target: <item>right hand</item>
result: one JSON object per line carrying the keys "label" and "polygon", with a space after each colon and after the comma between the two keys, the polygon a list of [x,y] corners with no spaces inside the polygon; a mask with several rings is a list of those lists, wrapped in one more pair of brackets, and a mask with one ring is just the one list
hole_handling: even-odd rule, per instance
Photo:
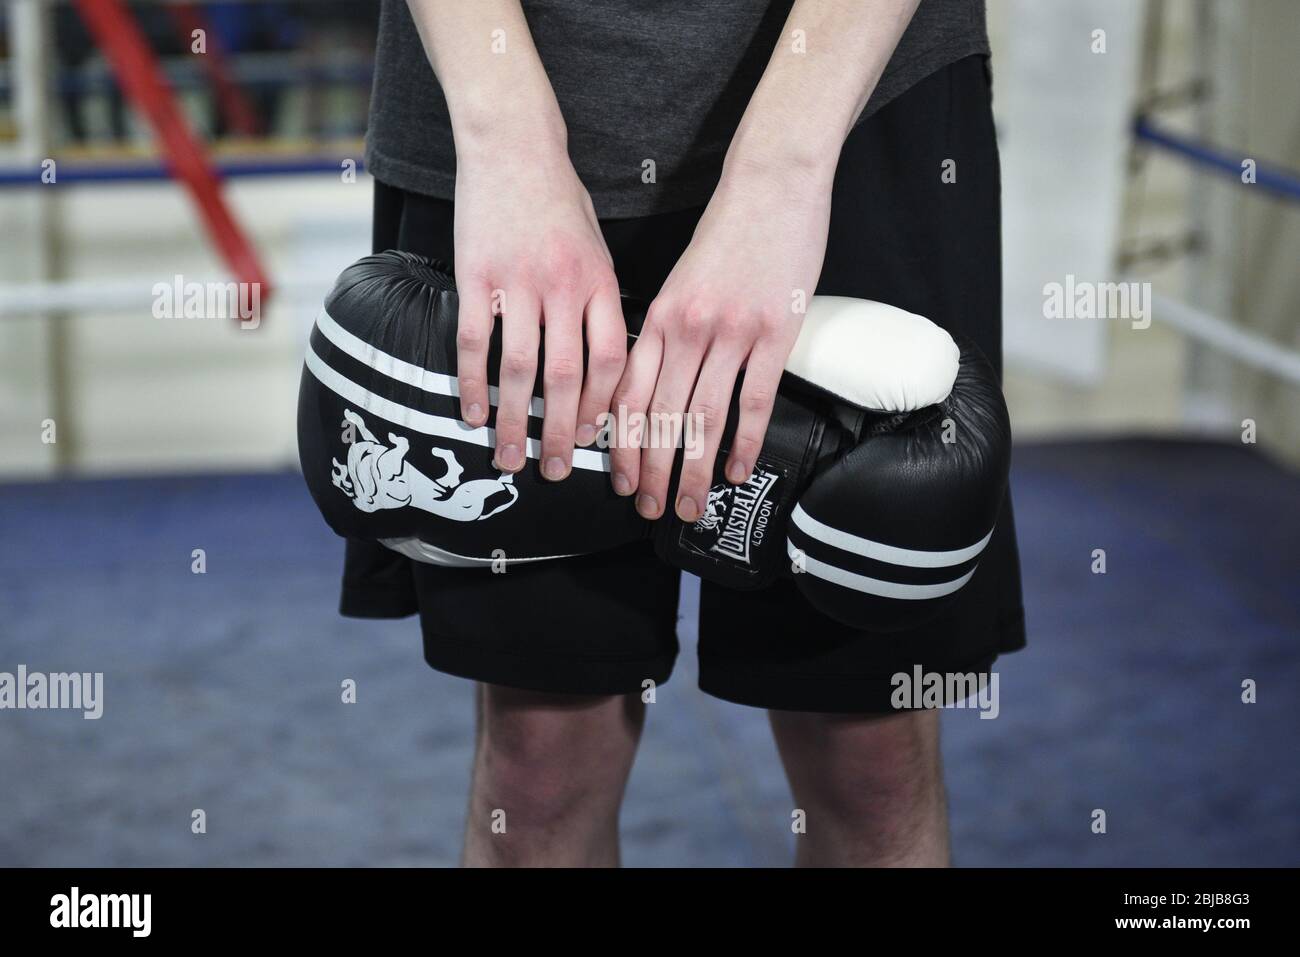
{"label": "right hand", "polygon": [[[488,413],[487,352],[495,315],[502,317],[502,348],[496,428],[495,466],[506,472],[519,472],[527,461],[527,424],[544,330],[545,365],[542,371],[544,404],[541,450],[542,476],[554,481],[570,473],[575,444],[590,445],[596,437],[598,417],[607,410],[626,360],[626,331],[613,264],[590,199],[562,146],[526,153],[516,148],[458,152],[455,198],[455,273],[459,296],[457,355],[462,419],[474,428],[486,424]],[[584,382],[583,329],[589,354]]]}

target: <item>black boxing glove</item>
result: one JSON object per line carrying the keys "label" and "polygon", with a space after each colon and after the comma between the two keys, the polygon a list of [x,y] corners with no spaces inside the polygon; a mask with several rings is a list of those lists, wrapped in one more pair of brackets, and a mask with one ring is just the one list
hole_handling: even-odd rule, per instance
{"label": "black boxing glove", "polygon": [[[494,469],[492,424],[473,429],[459,419],[455,338],[457,302],[452,279],[440,265],[407,253],[389,252],[362,259],[342,273],[313,329],[300,388],[298,418],[300,460],[309,489],[331,528],[346,537],[378,541],[416,560],[456,566],[510,564],[599,551],[654,535],[659,555],[674,564],[731,587],[759,587],[790,573],[815,606],[848,624],[871,629],[902,628],[935,614],[968,579],[996,518],[1005,487],[1010,442],[1005,409],[992,369],[970,345],[959,346],[929,321],[879,303],[815,296],[787,368],[758,464],[749,482],[735,488],[718,477],[701,521],[686,526],[671,515],[650,524],[610,488],[608,454],[602,449],[576,449],[569,479],[549,483],[531,466],[512,476]],[[542,400],[536,397],[530,409],[528,458],[539,457]],[[490,375],[499,366],[499,328],[489,356]],[[721,464],[736,423],[733,413],[724,433]],[[628,325],[639,329],[637,310],[627,303]]]}
{"label": "black boxing glove", "polygon": [[[456,370],[456,329],[458,302],[452,278],[442,266],[412,254],[392,251],[360,259],[340,275],[311,333],[299,392],[298,431],[300,462],[310,491],[331,529],[344,537],[378,541],[417,560],[453,566],[490,565],[562,557],[606,549],[647,536],[649,525],[610,487],[608,453],[598,449],[575,449],[571,476],[560,483],[547,482],[531,464],[516,474],[502,473],[493,464],[496,387],[489,389],[491,410],[487,426],[472,428],[460,419]],[[530,408],[527,456],[539,457],[542,400],[535,397]],[[499,322],[487,361],[493,383],[500,363]]]}
{"label": "black boxing glove", "polygon": [[736,421],[734,407],[723,437],[704,517],[689,525],[669,514],[657,524],[656,548],[667,561],[710,580],[735,587],[761,587],[780,575],[792,574],[800,590],[819,611],[852,626],[881,631],[911,627],[933,617],[947,605],[972,576],[999,514],[1009,472],[1010,432],[1006,408],[992,366],[970,342],[958,341],[927,319],[879,302],[815,295],[787,364],[768,432],[750,480],[733,487],[722,475]]}

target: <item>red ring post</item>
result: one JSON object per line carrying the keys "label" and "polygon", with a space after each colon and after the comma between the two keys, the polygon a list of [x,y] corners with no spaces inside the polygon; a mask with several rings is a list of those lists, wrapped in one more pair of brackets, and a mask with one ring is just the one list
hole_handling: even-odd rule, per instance
{"label": "red ring post", "polygon": [[106,56],[125,95],[150,122],[172,174],[181,180],[198,206],[208,233],[238,281],[259,284],[262,303],[270,297],[271,288],[258,256],[221,195],[219,177],[210,164],[198,139],[192,134],[155,57],[130,10],[122,0],[75,0],[79,13]]}

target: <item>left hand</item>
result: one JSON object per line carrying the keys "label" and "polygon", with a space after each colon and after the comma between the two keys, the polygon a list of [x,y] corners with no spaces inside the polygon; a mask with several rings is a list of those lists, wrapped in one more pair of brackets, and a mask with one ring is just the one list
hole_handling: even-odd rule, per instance
{"label": "left hand", "polygon": [[[725,471],[727,480],[737,485],[749,479],[761,448],[784,364],[793,347],[821,271],[829,223],[832,174],[766,164],[730,162],[687,247],[651,305],[612,402],[616,419],[635,414],[689,416],[701,433],[695,437],[702,455],[685,455],[674,509],[683,522],[694,522],[701,516],[712,483],[714,464],[739,371],[745,372],[739,403],[739,421]],[[611,480],[618,495],[637,494],[637,512],[652,521],[664,514],[676,447],[662,441],[651,447],[611,446]],[[640,444],[646,446],[652,433],[647,426]]]}

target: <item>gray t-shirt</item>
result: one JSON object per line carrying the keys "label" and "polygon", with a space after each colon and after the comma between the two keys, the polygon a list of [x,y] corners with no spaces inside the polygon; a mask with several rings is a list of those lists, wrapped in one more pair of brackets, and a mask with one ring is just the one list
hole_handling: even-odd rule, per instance
{"label": "gray t-shirt", "polygon": [[[528,26],[567,125],[570,156],[601,218],[623,218],[687,208],[706,203],[716,183],[729,142],[777,42],[791,42],[781,34],[792,0],[522,0]],[[455,153],[446,102],[428,61],[404,0],[383,0],[366,148],[367,167],[380,181],[410,191],[448,199],[454,196]],[[989,53],[983,0],[922,0],[863,113],[863,119],[935,71],[968,55]],[[644,182],[645,160],[653,160],[655,183]]]}

